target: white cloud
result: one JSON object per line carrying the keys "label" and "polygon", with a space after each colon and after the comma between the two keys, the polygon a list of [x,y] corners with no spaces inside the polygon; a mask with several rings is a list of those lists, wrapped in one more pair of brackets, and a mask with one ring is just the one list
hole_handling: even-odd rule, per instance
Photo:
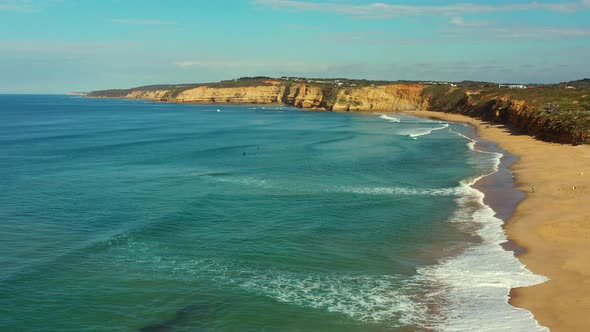
{"label": "white cloud", "polygon": [[407,16],[431,16],[442,15],[449,16],[480,13],[503,12],[534,10],[541,10],[566,13],[585,9],[590,7],[590,0],[584,0],[575,2],[547,3],[532,2],[526,3],[498,4],[456,3],[456,4],[432,6],[385,4],[387,3],[375,3],[363,5],[358,5],[342,3],[326,2],[306,2],[294,0],[254,0],[253,3],[258,5],[265,6],[278,10],[329,12],[364,18],[391,18]]}
{"label": "white cloud", "polygon": [[469,27],[473,28],[474,27],[481,27],[490,25],[490,22],[486,21],[466,21],[461,17],[454,17],[449,21],[449,25],[453,25],[453,26],[469,28]]}

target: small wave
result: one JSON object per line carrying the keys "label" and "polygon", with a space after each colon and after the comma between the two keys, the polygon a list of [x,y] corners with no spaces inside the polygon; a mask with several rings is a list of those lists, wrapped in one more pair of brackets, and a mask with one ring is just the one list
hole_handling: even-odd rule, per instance
{"label": "small wave", "polygon": [[213,173],[207,174],[197,175],[205,178],[209,178],[215,181],[247,186],[266,188],[270,188],[273,187],[267,180],[250,177],[239,177],[225,176],[231,174],[229,173],[218,172],[220,173]]}
{"label": "small wave", "polygon": [[441,130],[445,129],[449,127],[449,123],[446,123],[439,127],[429,128],[419,128],[403,131],[401,133],[402,135],[406,135],[412,137],[410,138],[416,139],[421,136],[429,135],[430,134],[434,131]]}
{"label": "small wave", "polygon": [[501,159],[504,155],[501,153],[497,152],[480,150],[476,148],[478,141],[467,136],[457,131],[451,130],[451,131],[459,136],[464,138],[469,141],[467,145],[471,151],[478,153],[490,155],[493,159],[493,166],[494,170],[489,174],[484,175],[479,178],[475,179],[475,181],[470,185],[474,184],[482,178],[488,176],[497,172],[501,163]]}
{"label": "small wave", "polygon": [[253,177],[243,176],[237,176],[230,172],[207,172],[203,173],[192,173],[191,176],[198,176],[218,182],[222,182],[230,184],[279,190],[283,193],[294,193],[319,194],[326,193],[343,193],[363,195],[373,195],[377,196],[382,195],[413,196],[457,196],[462,195],[465,189],[461,186],[457,187],[439,188],[419,188],[397,187],[381,187],[359,186],[320,186],[309,184],[304,184],[299,182],[289,183],[274,182],[270,180]]}
{"label": "small wave", "polygon": [[336,191],[339,192],[356,194],[375,195],[397,195],[420,196],[453,196],[458,195],[458,191],[459,187],[451,188],[439,188],[425,189],[415,188],[393,187],[344,187],[336,189]]}
{"label": "small wave", "polygon": [[398,123],[401,122],[401,119],[394,117],[389,116],[385,114],[379,113],[373,113],[376,115],[380,115],[379,119],[380,118],[386,120],[390,122]]}

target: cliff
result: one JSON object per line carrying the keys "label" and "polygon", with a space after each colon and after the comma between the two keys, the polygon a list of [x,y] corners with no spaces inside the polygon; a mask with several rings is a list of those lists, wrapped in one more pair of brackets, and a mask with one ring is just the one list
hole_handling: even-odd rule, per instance
{"label": "cliff", "polygon": [[395,111],[414,110],[423,106],[424,101],[421,95],[423,86],[415,84],[393,84],[380,86],[350,87],[318,86],[306,84],[273,84],[268,85],[229,87],[201,86],[180,90],[175,88],[165,89],[151,89],[139,88],[135,89],[98,91],[90,93],[88,97],[110,97],[136,99],[148,99],[152,100],[178,103],[253,104],[285,104],[301,108],[340,111]]}
{"label": "cliff", "polygon": [[338,92],[335,104],[332,106],[332,110],[337,111],[404,111],[420,109],[428,104],[422,97],[422,91],[424,87],[420,85],[398,84],[394,85],[342,89]]}
{"label": "cliff", "polygon": [[338,86],[326,84],[312,84],[275,80],[235,80],[218,83],[176,86],[172,85],[161,85],[118,90],[93,91],[87,95],[91,97],[142,98],[157,101],[179,103],[284,104],[307,109],[338,111],[358,111],[389,112],[417,110],[425,110],[458,113],[487,120],[506,124],[522,132],[546,140],[574,144],[585,143],[590,131],[590,91],[582,89],[568,89],[551,86],[520,90],[503,89],[494,84],[469,82],[459,87],[441,84],[389,84],[354,86]]}
{"label": "cliff", "polygon": [[428,86],[423,91],[422,96],[427,103],[427,110],[461,114],[508,125],[511,129],[517,132],[530,135],[542,140],[564,143],[579,144],[587,143],[590,135],[590,90],[576,90],[566,89],[549,86],[515,90],[492,87],[479,87],[475,89],[444,86]]}
{"label": "cliff", "polygon": [[171,99],[172,102],[209,103],[230,103],[243,104],[247,103],[260,104],[267,104],[278,103],[285,90],[285,86],[267,86],[247,87],[225,88],[211,88],[207,86],[203,86],[180,92],[177,96]]}

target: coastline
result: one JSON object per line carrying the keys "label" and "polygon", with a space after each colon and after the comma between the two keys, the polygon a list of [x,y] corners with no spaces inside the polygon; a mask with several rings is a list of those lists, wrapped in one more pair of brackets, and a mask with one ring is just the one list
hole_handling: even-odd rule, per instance
{"label": "coastline", "polygon": [[525,250],[518,255],[519,260],[533,272],[550,278],[547,282],[529,287],[512,289],[510,296],[510,304],[531,311],[538,322],[554,331],[581,331],[590,329],[590,262],[587,258],[590,254],[590,206],[582,199],[587,195],[590,182],[590,149],[587,145],[575,146],[539,141],[530,136],[515,133],[505,126],[491,123],[459,114],[425,111],[408,111],[403,113],[412,116],[472,124],[481,138],[496,143],[498,147],[520,158],[511,168],[516,177],[517,188],[525,193],[525,198],[517,207],[504,226],[510,241]]}
{"label": "coastline", "polygon": [[[459,114],[427,111],[408,111],[395,112],[417,117],[470,124],[475,127],[477,136],[494,143],[501,149],[520,158],[510,168],[515,175],[516,187],[526,196],[514,209],[508,207],[511,213],[502,216],[508,240],[504,248],[515,253],[520,261],[535,274],[547,277],[549,281],[538,285],[512,289],[509,303],[518,308],[529,310],[540,325],[548,327],[553,331],[582,331],[590,329],[590,291],[590,263],[587,258],[590,253],[590,221],[590,207],[584,204],[583,198],[587,195],[590,182],[590,149],[587,145],[573,146],[565,144],[544,142],[525,134],[519,134],[504,125],[496,124]],[[502,202],[506,201],[506,197],[501,197]],[[484,190],[487,196],[487,184]],[[272,104],[256,104],[262,106]],[[535,192],[531,192],[534,184]],[[311,111],[315,109],[303,108]]]}

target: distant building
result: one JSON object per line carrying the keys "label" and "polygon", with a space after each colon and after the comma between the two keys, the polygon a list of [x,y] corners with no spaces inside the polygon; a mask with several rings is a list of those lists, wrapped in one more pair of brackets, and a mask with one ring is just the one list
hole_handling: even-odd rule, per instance
{"label": "distant building", "polygon": [[516,84],[511,84],[507,85],[503,84],[498,85],[499,88],[504,88],[506,87],[512,89],[527,89],[527,87],[526,85]]}
{"label": "distant building", "polygon": [[567,86],[564,88],[569,89],[577,89],[573,86]]}

